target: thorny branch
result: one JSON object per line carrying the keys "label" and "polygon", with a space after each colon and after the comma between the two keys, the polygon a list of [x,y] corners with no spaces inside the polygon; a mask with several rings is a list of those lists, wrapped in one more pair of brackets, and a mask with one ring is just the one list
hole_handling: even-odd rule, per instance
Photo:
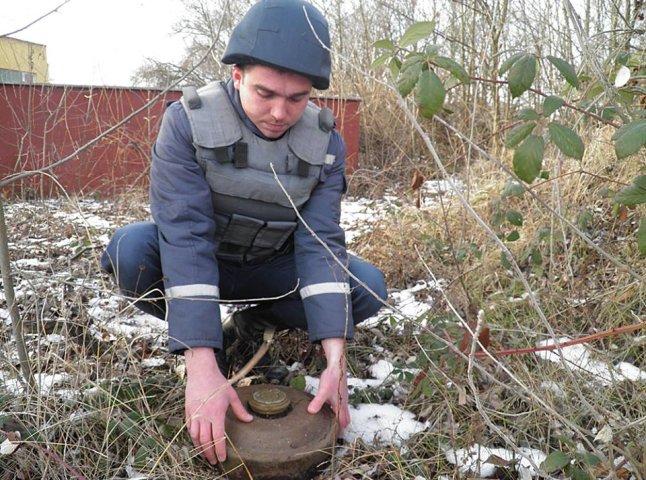
{"label": "thorny branch", "polygon": [[543,351],[554,351],[557,347],[564,348],[580,344],[590,343],[602,339],[632,332],[646,327],[646,321],[637,323],[621,327],[616,327],[600,332],[564,342],[557,342],[553,344],[534,347],[509,349],[496,351],[478,351],[474,355],[480,357],[490,354],[497,357],[533,353]]}

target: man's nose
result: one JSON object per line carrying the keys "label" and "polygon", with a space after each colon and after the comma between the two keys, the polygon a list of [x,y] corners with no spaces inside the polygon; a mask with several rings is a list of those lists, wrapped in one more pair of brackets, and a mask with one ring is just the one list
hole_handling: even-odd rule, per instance
{"label": "man's nose", "polygon": [[287,108],[284,99],[279,99],[272,103],[271,114],[274,119],[278,121],[284,121],[287,117]]}

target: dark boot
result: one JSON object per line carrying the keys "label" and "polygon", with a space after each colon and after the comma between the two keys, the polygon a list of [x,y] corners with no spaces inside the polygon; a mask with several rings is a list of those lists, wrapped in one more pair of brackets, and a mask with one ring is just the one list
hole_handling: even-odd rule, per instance
{"label": "dark boot", "polygon": [[[235,353],[239,358],[240,367],[247,363],[263,342],[263,335],[267,327],[272,327],[281,330],[280,322],[270,310],[270,305],[261,305],[234,312],[229,320],[223,327],[224,343],[231,346],[231,357]],[[268,381],[279,383],[289,373],[286,367],[277,360],[273,361],[268,351],[261,359],[254,368],[255,373],[263,375]]]}
{"label": "dark boot", "polygon": [[262,306],[252,307],[234,312],[229,321],[223,325],[223,330],[225,342],[238,339],[244,342],[262,342],[264,332],[267,327],[274,327],[278,329],[278,320],[271,312],[269,306]]}

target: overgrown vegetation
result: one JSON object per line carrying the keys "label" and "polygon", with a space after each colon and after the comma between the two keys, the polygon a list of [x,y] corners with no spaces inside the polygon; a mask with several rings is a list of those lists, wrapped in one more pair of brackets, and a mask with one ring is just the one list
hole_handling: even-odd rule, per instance
{"label": "overgrown vegetation", "polygon": [[[645,478],[646,378],[624,379],[619,368],[609,383],[593,370],[580,371],[572,361],[549,362],[533,353],[497,357],[494,352],[532,347],[545,340],[576,338],[644,322],[646,293],[643,280],[646,228],[643,218],[646,184],[643,174],[646,148],[646,6],[639,0],[600,0],[544,2],[337,1],[318,4],[330,19],[334,31],[335,75],[331,94],[362,97],[362,168],[350,180],[350,194],[379,199],[384,194],[397,198],[390,214],[350,246],[382,268],[394,292],[422,280],[441,279],[447,283],[433,292],[432,310],[418,318],[387,321],[378,329],[361,329],[349,353],[353,373],[363,377],[370,362],[382,356],[396,363],[393,379],[404,393],[393,394],[393,386],[356,395],[355,402],[391,402],[404,406],[430,425],[403,449],[355,444],[336,466],[339,478],[437,478],[440,474],[469,479],[447,460],[446,449],[483,445],[515,450],[528,446],[548,454],[541,471],[545,478]],[[108,231],[59,229],[61,221],[44,214],[42,223],[29,220],[40,207],[11,216],[9,237],[14,242],[41,237],[54,246],[66,236],[78,242],[79,257],[45,246],[38,255],[52,261],[50,271],[22,269],[18,276],[23,288],[33,283],[32,294],[19,299],[22,318],[31,329],[28,346],[37,372],[57,373],[70,395],[0,392],[0,428],[6,438],[18,430],[25,442],[15,454],[0,456],[0,478],[124,478],[141,473],[149,478],[195,478],[213,473],[192,450],[182,426],[182,378],[175,359],[163,352],[160,331],[127,343],[92,325],[87,298],[110,294],[111,286],[99,278],[94,248]],[[164,86],[191,71],[183,83],[200,84],[227,74],[216,61],[235,19],[249,2],[188,0],[186,17],[177,27],[194,40],[182,65],[148,64],[137,75],[142,82]],[[593,358],[611,367],[624,363],[646,371],[645,331],[606,336],[588,346]],[[275,353],[287,361],[303,361],[303,373],[315,372],[321,357],[302,335],[283,336]],[[147,216],[145,198],[127,198],[107,206],[116,224]],[[432,198],[422,189],[423,179],[446,176],[457,186],[455,193]],[[518,478],[514,462],[484,458],[496,464],[496,478]],[[13,243],[12,261],[30,260],[26,243]],[[3,348],[3,363],[18,368],[13,350]],[[51,332],[66,335],[63,343],[42,342]],[[144,367],[147,358],[164,358],[162,366]],[[207,63],[195,64],[211,48]],[[55,290],[41,281],[51,275]],[[62,207],[84,211],[83,204]]]}

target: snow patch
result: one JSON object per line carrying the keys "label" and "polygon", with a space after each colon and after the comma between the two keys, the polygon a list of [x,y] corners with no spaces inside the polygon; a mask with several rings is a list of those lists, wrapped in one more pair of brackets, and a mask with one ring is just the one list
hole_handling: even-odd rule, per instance
{"label": "snow patch", "polygon": [[351,443],[359,439],[371,445],[389,445],[400,446],[412,436],[427,429],[428,424],[417,421],[414,414],[391,404],[360,404],[355,407],[350,406],[351,423],[343,433],[343,437],[346,441]]}
{"label": "snow patch", "polygon": [[[594,381],[602,385],[610,385],[625,381],[646,381],[646,372],[633,365],[626,362],[621,362],[615,365],[610,365],[592,358],[591,353],[587,346],[583,344],[569,346],[561,349],[562,357],[557,350],[545,351],[540,351],[535,353],[539,358],[556,363],[566,362],[570,369],[591,375]],[[554,345],[555,343],[551,338],[537,343],[537,346],[541,346]],[[569,341],[569,337],[558,338],[558,343],[563,343]]]}
{"label": "snow patch", "polygon": [[516,468],[521,478],[530,478],[539,475],[532,463],[537,467],[545,460],[546,456],[543,452],[537,450],[526,448],[519,448],[517,452],[501,448],[488,448],[477,444],[468,448],[458,449],[449,449],[445,450],[445,458],[451,463],[457,466],[462,474],[467,474],[478,475],[485,478],[490,478],[495,475],[497,466],[493,461],[496,457],[506,462],[516,462]]}

